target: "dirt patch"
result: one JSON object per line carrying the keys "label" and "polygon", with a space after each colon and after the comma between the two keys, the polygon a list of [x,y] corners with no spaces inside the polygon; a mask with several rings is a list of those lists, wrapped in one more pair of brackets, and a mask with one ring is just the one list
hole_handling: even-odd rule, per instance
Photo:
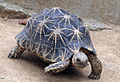
{"label": "dirt patch", "polygon": [[91,80],[86,77],[90,74],[90,66],[89,66],[84,69],[79,69],[69,68],[65,71],[59,74],[55,75],[48,75],[44,74],[44,68],[46,65],[46,64],[37,58],[24,54],[23,54],[22,58],[18,59],[11,59],[7,58],[8,54],[11,49],[11,48],[15,46],[15,42],[14,37],[25,27],[18,24],[18,20],[12,20],[4,21],[4,20],[0,18],[0,82],[120,82],[120,60],[120,30],[119,28],[115,28],[115,30],[110,30],[94,31],[90,31],[92,41],[97,52],[98,56],[98,58],[102,61],[103,65],[103,70],[102,75],[100,80]]}

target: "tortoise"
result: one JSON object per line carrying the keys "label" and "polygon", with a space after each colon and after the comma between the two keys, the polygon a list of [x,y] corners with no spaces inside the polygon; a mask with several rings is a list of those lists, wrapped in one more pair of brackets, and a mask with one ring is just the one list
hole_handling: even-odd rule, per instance
{"label": "tortoise", "polygon": [[46,62],[50,62],[51,63],[49,66],[45,67],[45,73],[50,74],[55,74],[60,72],[64,70],[70,65],[76,66],[80,68],[83,68],[87,66],[89,61],[91,65],[91,73],[88,77],[88,78],[93,79],[99,79],[101,75],[102,69],[102,64],[98,58],[97,57],[96,52],[91,41],[90,36],[88,29],[84,26],[83,21],[77,16],[69,12],[64,9],[58,7],[54,7],[50,9],[47,9],[47,8],[42,11],[37,13],[30,17],[24,29],[15,37],[17,41],[17,45],[11,51],[8,56],[8,58],[19,58],[24,51],[27,50],[31,52],[33,54],[35,54]]}

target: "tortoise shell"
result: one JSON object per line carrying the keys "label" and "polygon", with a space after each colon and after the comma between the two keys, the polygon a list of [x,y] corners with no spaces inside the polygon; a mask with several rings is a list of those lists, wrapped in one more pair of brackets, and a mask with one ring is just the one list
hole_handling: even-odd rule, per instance
{"label": "tortoise shell", "polygon": [[17,35],[16,37],[17,41],[20,46],[25,48],[29,50],[33,53],[34,53],[45,60],[52,62],[56,62],[64,60],[67,60],[71,58],[71,56],[78,52],[80,49],[81,48],[85,48],[88,50],[89,50],[95,54],[97,54],[96,53],[91,42],[90,36],[88,31],[86,27],[84,26],[82,21],[80,18],[73,14],[63,9],[58,7],[56,7],[49,9],[45,9],[42,11],[33,15],[29,20],[22,32]]}

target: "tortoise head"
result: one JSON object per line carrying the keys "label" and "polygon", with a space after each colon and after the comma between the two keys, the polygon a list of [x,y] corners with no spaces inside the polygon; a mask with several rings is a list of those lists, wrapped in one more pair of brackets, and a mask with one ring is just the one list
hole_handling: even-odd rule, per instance
{"label": "tortoise head", "polygon": [[88,57],[82,52],[80,51],[78,52],[73,55],[72,62],[74,66],[82,68],[86,67],[88,64]]}

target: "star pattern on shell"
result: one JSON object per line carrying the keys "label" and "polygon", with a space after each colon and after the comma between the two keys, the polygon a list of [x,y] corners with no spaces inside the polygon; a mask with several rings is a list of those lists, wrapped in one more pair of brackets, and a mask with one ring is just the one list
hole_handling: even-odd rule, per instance
{"label": "star pattern on shell", "polygon": [[[74,26],[71,27],[74,29],[67,29],[72,31],[74,32],[72,32],[67,36],[71,36],[72,34],[72,37],[70,41],[71,42],[76,35],[78,40],[78,41],[82,39],[81,38],[83,34],[83,33],[79,31],[79,26],[77,30]],[[81,37],[80,38],[80,36],[81,36]]]}
{"label": "star pattern on shell", "polygon": [[65,43],[63,39],[64,38],[66,37],[62,37],[61,34],[67,35],[61,30],[65,30],[67,28],[60,28],[59,24],[58,27],[54,26],[55,29],[49,29],[53,31],[49,34],[49,37],[47,43],[49,41],[52,36],[54,36],[55,44],[55,46],[56,48],[57,38],[59,36],[65,46]]}
{"label": "star pattern on shell", "polygon": [[39,21],[36,19],[34,19],[34,21],[39,23],[36,29],[35,30],[35,35],[33,36],[36,36],[38,32],[39,34],[40,32],[40,41],[41,39],[42,31],[43,31],[45,35],[44,26],[48,29],[50,28],[45,24],[48,23],[53,23],[55,21],[53,20],[49,20],[49,17],[47,18],[46,19],[44,15],[43,20]]}
{"label": "star pattern on shell", "polygon": [[[54,8],[47,10],[43,10],[42,13],[39,13],[32,17],[30,23],[30,28],[32,29],[31,36],[33,42],[38,42],[35,44],[40,43],[37,48],[36,46],[34,51],[33,48],[32,50],[33,46],[30,46],[31,51],[36,52],[38,54],[43,54],[39,56],[42,57],[47,60],[47,59],[53,61],[53,62],[57,61],[64,60],[72,55],[71,52],[72,53],[76,53],[78,52],[81,45],[79,44],[73,44],[76,43],[81,43],[86,45],[83,40],[84,40],[84,31],[80,31],[83,29],[80,27],[85,27],[78,22],[81,22],[77,20],[80,19],[76,16],[58,7],[54,7]],[[59,48],[60,48],[63,47],[67,50],[66,51],[60,52]],[[44,48],[39,46],[44,45]],[[43,48],[45,50],[39,50]],[[74,48],[72,47],[73,45],[74,47]],[[69,54],[69,55],[67,54],[68,52]],[[70,51],[71,53],[69,53]],[[69,49],[66,49],[67,48]],[[58,54],[59,53],[61,54]]]}

